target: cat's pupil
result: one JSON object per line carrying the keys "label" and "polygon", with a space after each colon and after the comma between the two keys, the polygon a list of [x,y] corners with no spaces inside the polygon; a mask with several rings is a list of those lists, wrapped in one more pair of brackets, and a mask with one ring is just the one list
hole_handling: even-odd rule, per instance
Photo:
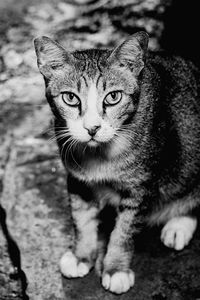
{"label": "cat's pupil", "polygon": [[74,96],[74,94],[72,93],[70,93],[68,94],[69,100],[73,100]]}
{"label": "cat's pupil", "polygon": [[111,95],[111,96],[115,101],[116,97],[116,92],[112,92]]}

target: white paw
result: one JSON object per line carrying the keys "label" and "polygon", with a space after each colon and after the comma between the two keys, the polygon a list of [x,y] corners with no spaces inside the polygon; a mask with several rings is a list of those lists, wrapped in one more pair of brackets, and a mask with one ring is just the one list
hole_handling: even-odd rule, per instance
{"label": "white paw", "polygon": [[105,289],[117,294],[125,293],[126,292],[134,285],[135,279],[134,272],[131,270],[130,270],[127,272],[120,271],[113,274],[112,276],[107,273],[104,274],[102,280],[102,284]]}
{"label": "white paw", "polygon": [[169,220],[163,228],[161,234],[161,239],[165,246],[176,249],[177,250],[181,250],[187,245],[188,245],[192,237],[197,226],[197,222],[196,218],[188,217],[177,217],[170,220]]}
{"label": "white paw", "polygon": [[74,254],[70,251],[67,251],[62,257],[60,261],[60,269],[62,274],[66,277],[71,278],[82,277],[89,273],[89,267],[86,263],[82,262],[78,262],[78,260]]}

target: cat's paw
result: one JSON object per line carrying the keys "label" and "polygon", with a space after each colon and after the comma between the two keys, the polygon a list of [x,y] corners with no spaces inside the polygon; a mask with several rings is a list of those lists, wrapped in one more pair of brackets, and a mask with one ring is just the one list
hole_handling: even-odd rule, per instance
{"label": "cat's paw", "polygon": [[70,251],[67,251],[62,257],[60,261],[60,268],[61,272],[64,276],[68,278],[72,278],[83,277],[89,273],[90,269],[89,264],[85,263],[87,262],[82,262],[78,260],[76,256]]}
{"label": "cat's paw", "polygon": [[129,271],[118,271],[112,274],[112,275],[108,273],[103,274],[102,280],[102,284],[105,289],[117,294],[125,293],[126,292],[134,285],[135,279],[134,272],[131,270],[127,270]]}
{"label": "cat's paw", "polygon": [[197,226],[197,222],[196,218],[189,217],[184,216],[186,217],[179,217],[173,218],[167,222],[165,226],[163,228],[161,234],[161,239],[165,246],[172,248],[176,250],[181,250],[187,245],[188,245],[192,237]]}

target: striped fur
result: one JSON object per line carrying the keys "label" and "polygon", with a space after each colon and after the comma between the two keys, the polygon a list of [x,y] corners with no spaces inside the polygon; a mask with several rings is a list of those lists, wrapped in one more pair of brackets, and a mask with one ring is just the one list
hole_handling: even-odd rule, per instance
{"label": "striped fur", "polygon": [[68,172],[68,189],[71,200],[72,214],[76,231],[76,242],[73,252],[67,252],[61,260],[61,272],[68,277],[80,277],[86,275],[95,264],[105,289],[118,294],[125,292],[134,285],[134,272],[129,268],[134,252],[134,236],[138,233],[145,221],[150,225],[163,224],[161,239],[165,245],[180,250],[190,241],[196,227],[195,213],[200,203],[200,130],[199,73],[193,65],[180,58],[146,54],[148,39],[147,34],[140,31],[113,50],[101,50],[93,49],[69,53],[55,42],[46,37],[36,39],[35,44],[39,68],[45,79],[47,99],[55,116],[55,132],[62,160]]}

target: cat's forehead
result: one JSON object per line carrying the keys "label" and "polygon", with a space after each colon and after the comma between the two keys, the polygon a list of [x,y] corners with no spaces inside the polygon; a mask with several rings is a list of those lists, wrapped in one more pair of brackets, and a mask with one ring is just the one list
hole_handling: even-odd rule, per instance
{"label": "cat's forehead", "polygon": [[[128,87],[131,81],[129,79],[129,73],[127,70],[124,75],[124,73],[121,69],[117,67],[113,67],[109,62],[109,58],[112,52],[112,51],[108,50],[98,49],[91,49],[83,51],[77,51],[73,53],[76,60],[75,71],[76,74],[74,82],[77,86],[78,89],[80,89],[81,83],[86,87],[89,87],[90,83],[95,84],[97,89],[105,90],[108,88],[112,88],[112,86],[118,86],[123,85]],[[133,84],[133,79],[132,82]]]}
{"label": "cat's forehead", "polygon": [[106,67],[108,58],[111,52],[109,50],[91,49],[87,49],[89,50],[77,51],[76,51],[72,53],[75,59],[75,68],[77,72],[83,73],[87,74],[88,77],[92,78],[96,77],[97,74],[102,72]]}
{"label": "cat's forehead", "polygon": [[86,50],[76,51],[72,53],[74,58],[73,65],[69,66],[68,65],[59,73],[53,79],[50,84],[53,93],[57,94],[61,90],[65,90],[72,89],[73,92],[77,91],[86,94],[89,90],[91,86],[95,85],[96,89],[101,93],[108,89],[124,89],[124,88],[130,91],[130,94],[135,88],[135,83],[132,76],[128,70],[124,71],[116,66],[110,65],[109,59],[111,52],[110,50],[92,49]]}

